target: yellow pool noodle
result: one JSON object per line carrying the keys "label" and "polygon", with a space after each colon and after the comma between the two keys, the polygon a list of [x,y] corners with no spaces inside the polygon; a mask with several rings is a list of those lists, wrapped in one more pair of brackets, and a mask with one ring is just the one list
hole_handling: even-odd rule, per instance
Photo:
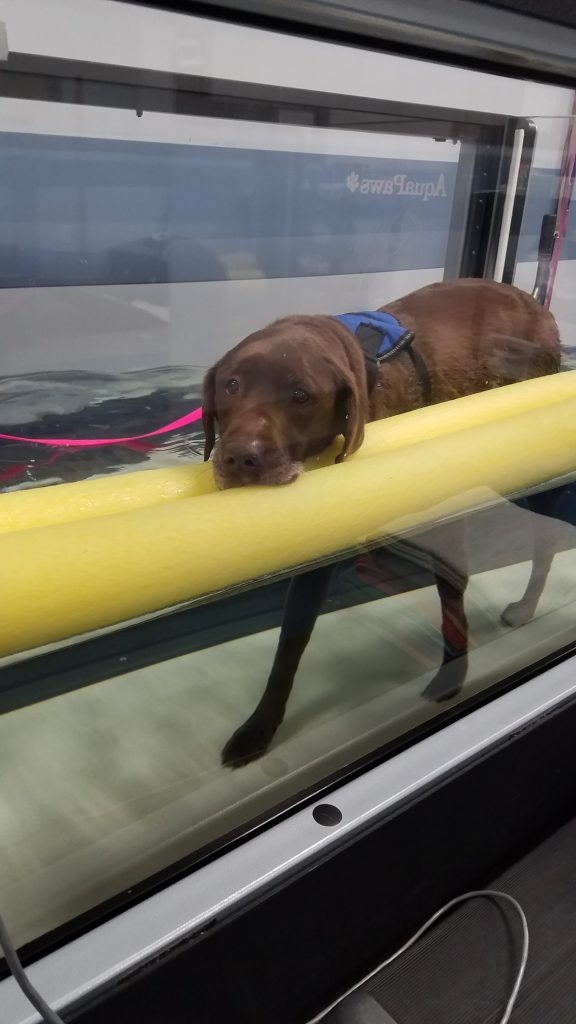
{"label": "yellow pool noodle", "polygon": [[111,625],[322,558],[434,520],[441,505],[449,501],[452,510],[465,509],[477,501],[477,488],[488,488],[497,494],[513,494],[576,469],[576,402],[575,398],[546,407],[379,455],[317,470],[286,486],[229,490],[85,521],[14,532],[0,538],[3,596],[0,612],[0,654],[6,655]]}
{"label": "yellow pool noodle", "polygon": [[[160,504],[165,502],[207,494],[216,491],[211,465],[202,463],[172,468],[133,472],[84,481],[0,494],[0,534],[40,526],[77,521]],[[444,435],[455,430],[464,429],[555,403],[576,396],[576,370],[528,381],[446,402],[367,425],[364,443],[353,459],[359,459]],[[323,454],[307,462],[306,469],[313,469],[332,464],[342,444],[338,440]]]}
{"label": "yellow pool noodle", "polygon": [[84,520],[144,507],[150,507],[181,498],[189,498],[216,490],[211,463],[199,463],[161,469],[133,472],[64,484],[46,486],[0,494],[0,534],[37,527]]}

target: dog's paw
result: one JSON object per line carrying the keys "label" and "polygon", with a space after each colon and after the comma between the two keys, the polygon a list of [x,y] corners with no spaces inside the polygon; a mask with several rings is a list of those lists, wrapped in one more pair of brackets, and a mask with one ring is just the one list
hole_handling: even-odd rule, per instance
{"label": "dog's paw", "polygon": [[468,665],[468,657],[462,656],[442,665],[427,687],[423,691],[422,696],[427,700],[439,703],[453,699],[460,694],[466,676]]}
{"label": "dog's paw", "polygon": [[509,627],[516,628],[526,624],[533,619],[535,610],[531,605],[521,600],[519,601],[510,603],[501,614],[501,620],[502,624]]}
{"label": "dog's paw", "polygon": [[244,766],[260,758],[267,751],[276,730],[253,716],[236,730],[223,749],[221,759],[223,765],[232,769]]}

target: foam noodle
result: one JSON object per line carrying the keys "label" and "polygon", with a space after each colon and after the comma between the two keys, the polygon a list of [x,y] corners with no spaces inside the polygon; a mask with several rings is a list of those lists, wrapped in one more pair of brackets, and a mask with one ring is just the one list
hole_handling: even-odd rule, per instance
{"label": "foam noodle", "polygon": [[433,520],[441,503],[451,502],[454,509],[471,507],[475,488],[489,488],[498,494],[510,494],[571,471],[576,467],[576,398],[554,406],[526,413],[380,455],[319,469],[284,487],[246,488],[215,493],[81,522],[16,532],[0,537],[0,556],[4,598],[0,612],[0,654],[9,654],[117,623],[200,596],[383,538],[399,529]]}
{"label": "foam noodle", "polygon": [[211,465],[202,463],[172,468],[133,472],[71,483],[12,492],[0,495],[0,534],[42,526],[71,522],[153,506],[181,498],[189,498],[216,490]]}
{"label": "foam noodle", "polygon": [[[92,480],[0,495],[0,533],[46,525],[77,521],[206,494],[216,490],[211,466],[197,464],[183,467],[135,472]],[[359,459],[523,412],[534,407],[542,407],[576,396],[576,370],[524,382],[455,400],[367,425],[365,443],[353,459]],[[342,443],[337,441],[329,450],[307,464],[308,469],[331,465]]]}

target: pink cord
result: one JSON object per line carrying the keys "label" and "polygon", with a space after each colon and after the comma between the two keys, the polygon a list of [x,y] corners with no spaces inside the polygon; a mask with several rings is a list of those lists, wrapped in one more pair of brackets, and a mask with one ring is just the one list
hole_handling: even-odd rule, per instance
{"label": "pink cord", "polygon": [[560,183],[556,221],[555,242],[553,249],[546,295],[544,303],[546,307],[550,306],[561,251],[567,229],[576,168],[576,97],[573,108],[564,149],[560,174]]}
{"label": "pink cord", "polygon": [[172,431],[200,420],[202,416],[202,409],[199,407],[177,420],[154,431],[131,437],[88,439],[54,439],[23,437],[0,433],[0,439],[14,441],[60,447],[95,447],[99,446],[128,444],[145,438],[152,437]]}

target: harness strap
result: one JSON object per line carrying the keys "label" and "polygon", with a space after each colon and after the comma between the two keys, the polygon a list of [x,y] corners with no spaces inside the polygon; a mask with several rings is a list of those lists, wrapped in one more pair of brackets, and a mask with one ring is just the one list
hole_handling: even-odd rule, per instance
{"label": "harness strap", "polygon": [[432,397],[432,391],[430,375],[425,361],[421,355],[416,349],[409,345],[407,351],[410,357],[416,373],[419,378],[419,382],[422,389],[423,401],[424,405],[431,405]]}
{"label": "harness strap", "polygon": [[362,349],[365,360],[368,390],[370,394],[376,384],[381,363],[394,357],[405,349],[410,358],[421,388],[424,406],[430,404],[432,400],[432,391],[430,375],[425,361],[421,355],[412,345],[415,336],[414,332],[406,331],[393,346],[382,352],[382,331],[372,324],[361,322],[354,333]]}

